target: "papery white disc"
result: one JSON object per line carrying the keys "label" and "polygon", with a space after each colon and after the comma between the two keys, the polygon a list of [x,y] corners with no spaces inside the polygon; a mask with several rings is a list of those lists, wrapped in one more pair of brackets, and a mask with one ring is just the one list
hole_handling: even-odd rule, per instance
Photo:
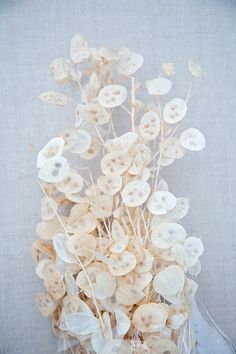
{"label": "papery white disc", "polygon": [[185,240],[184,245],[184,246],[186,250],[190,256],[195,256],[199,257],[203,254],[204,250],[204,247],[202,242],[200,238],[194,237],[189,237]]}
{"label": "papery white disc", "polygon": [[144,333],[151,333],[161,331],[165,326],[168,315],[168,310],[165,306],[164,304],[148,303],[149,304],[144,304],[138,307],[135,311],[133,317],[132,323],[137,330]]}
{"label": "papery white disc", "polygon": [[41,202],[41,216],[43,220],[48,220],[52,219],[55,215],[55,213],[57,210],[57,205],[54,199],[48,197],[44,197]]}
{"label": "papery white disc", "polygon": [[113,139],[110,139],[105,142],[105,146],[108,151],[111,152],[120,151],[124,150],[125,151],[129,151],[137,140],[138,136],[136,133],[131,132],[127,132],[127,133]]}
{"label": "papery white disc", "polygon": [[136,144],[134,150],[133,161],[139,166],[143,167],[147,165],[148,165],[151,160],[152,156],[150,149],[144,144]]}
{"label": "papery white disc", "polygon": [[144,249],[144,256],[141,262],[138,263],[135,269],[135,272],[140,273],[144,273],[150,271],[151,271],[153,264],[154,261],[154,257],[148,250]]}
{"label": "papery white disc", "polygon": [[110,251],[113,253],[121,253],[125,250],[127,246],[129,241],[129,237],[126,235],[123,236],[118,240],[110,246]]}
{"label": "papery white disc", "polygon": [[132,161],[132,159],[130,155],[126,152],[122,151],[116,151],[105,155],[101,161],[101,169],[104,174],[108,176],[110,175],[113,176],[119,176],[123,174],[129,167]]}
{"label": "papery white disc", "polygon": [[100,90],[98,97],[99,104],[104,107],[111,108],[121,105],[126,99],[127,97],[127,90],[124,86],[120,85],[107,85]]}
{"label": "papery white disc", "polygon": [[183,290],[185,280],[185,276],[184,272],[182,268],[176,265],[170,265],[156,275],[153,281],[153,287],[155,291],[164,297],[167,296],[175,296]]}
{"label": "papery white disc", "polygon": [[44,163],[53,158],[60,156],[62,153],[64,148],[65,142],[61,137],[56,137],[52,139],[44,146],[44,148],[39,151],[37,158],[37,167],[40,168],[44,165]]}
{"label": "papery white disc", "polygon": [[81,129],[77,130],[78,140],[78,141],[70,150],[71,152],[80,154],[86,152],[89,148],[91,143],[91,139],[90,135],[84,130]]}
{"label": "papery white disc", "polygon": [[68,161],[63,157],[62,156],[58,156],[51,159],[44,163],[44,164],[40,170],[39,169],[38,178],[39,178],[44,181],[53,183],[58,182],[62,180],[68,175],[70,168]]}
{"label": "papery white disc", "polygon": [[97,124],[101,125],[107,123],[109,120],[109,114],[107,110],[99,104],[95,102],[91,102],[86,105],[79,105],[79,109],[80,115],[81,118],[89,123],[96,125]]}
{"label": "papery white disc", "polygon": [[131,306],[138,303],[139,302],[145,297],[145,294],[139,289],[131,285],[126,285],[124,286],[118,286],[118,288],[116,290],[116,299],[118,302],[119,303],[125,306]]}
{"label": "papery white disc", "polygon": [[89,49],[87,41],[80,35],[76,34],[71,40],[70,47],[70,56],[74,63],[82,63],[84,60],[89,58]]}
{"label": "papery white disc", "polygon": [[165,144],[164,142],[163,154],[165,157],[173,159],[180,158],[182,158],[185,154],[185,150],[181,144],[180,145],[179,139],[175,138],[170,138]]}
{"label": "papery white disc", "polygon": [[82,190],[84,182],[82,176],[77,173],[74,169],[70,169],[70,170],[66,178],[61,181],[56,183],[56,186],[57,190],[63,193],[67,194],[71,194],[78,193]]}
{"label": "papery white disc", "polygon": [[50,68],[52,73],[53,79],[59,83],[62,83],[67,82],[70,77],[70,62],[67,60],[63,58],[57,58],[59,59],[55,59],[50,65]]}
{"label": "papery white disc", "polygon": [[159,134],[160,130],[160,118],[159,114],[153,111],[148,111],[150,112],[145,113],[141,119],[141,122],[139,128],[140,135],[144,138],[144,140],[150,141],[155,139]]}
{"label": "papery white disc", "polygon": [[118,254],[113,254],[110,256],[111,264],[108,264],[108,267],[111,274],[116,276],[120,276],[124,275],[128,273],[133,269],[135,268],[136,264],[136,256],[133,254],[127,251],[122,252],[124,253]]}
{"label": "papery white disc", "polygon": [[122,191],[121,196],[122,194],[122,199],[124,203],[125,204],[130,207],[134,207],[142,205],[147,199],[150,193],[150,186],[147,182],[143,181],[136,180],[136,181],[129,182]]}
{"label": "papery white disc", "polygon": [[152,95],[159,95],[159,96],[167,94],[171,89],[172,85],[172,82],[169,80],[165,78],[160,77],[155,79],[147,81],[145,84],[146,87],[149,94]]}
{"label": "papery white disc", "polygon": [[134,74],[143,64],[143,57],[139,54],[131,51],[127,48],[122,48],[119,53],[119,60],[117,64],[117,72],[125,76],[129,76]]}
{"label": "papery white disc", "polygon": [[67,82],[70,77],[70,64],[69,60],[62,58],[57,58],[59,59],[55,59],[50,65],[50,68],[52,73],[53,79],[59,83],[63,83]]}
{"label": "papery white disc", "polygon": [[76,129],[69,129],[67,128],[60,131],[58,135],[63,139],[65,143],[64,148],[64,150],[68,150],[72,148],[78,141],[78,137]]}
{"label": "papery white disc", "polygon": [[115,309],[116,326],[117,333],[119,336],[124,335],[127,333],[130,327],[131,322],[129,318],[125,313],[118,309]]}
{"label": "papery white disc", "polygon": [[110,195],[115,195],[122,187],[122,177],[118,176],[99,176],[97,180],[97,184],[103,193]]}
{"label": "papery white disc", "polygon": [[96,281],[95,292],[96,296],[98,299],[102,299],[113,296],[114,293],[116,288],[116,281],[114,277],[113,278],[109,272],[100,272],[97,276]]}
{"label": "papery white disc", "polygon": [[66,235],[62,234],[56,234],[53,238],[53,245],[56,252],[59,257],[66,263],[73,263],[77,264],[78,262],[75,256],[70,253],[67,248],[66,243],[68,239],[68,238]]}
{"label": "papery white disc", "polygon": [[185,149],[193,151],[199,151],[205,148],[206,143],[204,135],[197,129],[195,128],[190,128],[186,130],[180,135],[180,143]]}
{"label": "papery white disc", "polygon": [[204,74],[203,70],[201,66],[197,60],[193,58],[190,58],[188,62],[188,66],[189,70],[193,76],[194,76],[201,79],[204,78]]}
{"label": "papery white disc", "polygon": [[151,238],[152,242],[157,248],[166,249],[171,247],[175,244],[184,240],[187,236],[185,229],[180,224],[174,223],[163,223],[159,225],[152,231]]}
{"label": "papery white disc", "polygon": [[67,102],[67,97],[63,94],[58,92],[52,91],[48,91],[39,95],[39,98],[43,101],[47,102],[47,103],[55,105],[64,106]]}
{"label": "papery white disc", "polygon": [[167,213],[170,210],[174,208],[176,204],[176,200],[175,196],[171,193],[166,191],[157,191],[151,195],[147,203],[148,210],[153,214],[156,215],[163,215]]}
{"label": "papery white disc", "polygon": [[181,98],[174,98],[165,105],[163,111],[163,117],[166,122],[170,124],[174,124],[182,120],[185,116],[187,112],[187,106],[186,101]]}
{"label": "papery white disc", "polygon": [[85,313],[80,312],[76,313],[73,313],[66,315],[65,322],[66,327],[68,331],[81,335],[87,335],[93,333],[99,326],[99,322],[97,318],[96,317]]}
{"label": "papery white disc", "polygon": [[152,353],[159,354],[179,354],[178,348],[177,347],[175,343],[171,339],[167,338],[165,338],[157,337],[151,346]]}

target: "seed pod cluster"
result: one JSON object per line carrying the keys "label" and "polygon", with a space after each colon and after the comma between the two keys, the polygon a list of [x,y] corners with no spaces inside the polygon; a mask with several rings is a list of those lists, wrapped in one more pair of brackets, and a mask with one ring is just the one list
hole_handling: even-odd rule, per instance
{"label": "seed pod cluster", "polygon": [[[80,99],[76,101],[61,92],[47,91],[39,96],[42,101],[59,106],[74,105],[74,125],[58,132],[38,153],[37,162],[39,183],[42,190],[41,214],[42,220],[36,227],[38,239],[33,243],[32,254],[36,264],[36,273],[44,283],[45,291],[36,295],[36,302],[42,315],[51,317],[54,332],[64,344],[66,349],[73,348],[74,353],[140,353],[178,354],[184,340],[184,347],[191,351],[194,345],[189,334],[185,338],[186,328],[190,331],[188,321],[197,284],[193,279],[201,270],[200,259],[204,249],[201,239],[189,234],[181,223],[189,210],[188,198],[175,196],[161,176],[162,169],[183,157],[185,153],[202,150],[205,146],[205,138],[197,128],[189,128],[177,133],[177,126],[188,114],[190,91],[186,93],[186,98],[172,97],[171,91],[174,84],[175,67],[173,63],[161,63],[162,73],[144,83],[133,77],[143,64],[143,56],[125,47],[115,52],[105,47],[96,49],[89,46],[87,41],[80,35],[74,35],[70,45],[70,59],[60,58],[53,61],[50,67],[53,79],[61,86],[71,84],[80,94]],[[84,161],[95,159],[99,161],[100,172],[96,178],[94,171],[71,163],[69,157],[74,154]],[[201,67],[194,59],[189,59],[188,68],[192,77],[202,78],[203,74]],[[118,119],[121,126],[122,120],[130,121],[130,129],[118,135],[115,129]],[[150,99],[143,102],[143,90]]]}

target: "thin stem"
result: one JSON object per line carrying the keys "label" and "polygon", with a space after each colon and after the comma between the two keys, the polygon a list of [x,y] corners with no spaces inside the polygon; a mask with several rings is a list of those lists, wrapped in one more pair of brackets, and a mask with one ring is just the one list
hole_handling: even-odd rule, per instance
{"label": "thin stem", "polygon": [[135,132],[135,94],[134,81],[134,77],[132,77],[131,80],[132,87],[131,92],[131,121],[132,131]]}
{"label": "thin stem", "polygon": [[131,116],[132,116],[132,113],[123,105],[121,105],[122,108]]}
{"label": "thin stem", "polygon": [[[99,309],[97,303],[93,287],[90,279],[89,276],[86,271],[83,264],[78,256],[76,256],[76,258],[84,273],[86,278],[87,278],[89,285],[91,289],[92,294],[94,303],[103,331],[105,331],[105,328],[101,314]],[[57,211],[47,194],[43,186],[39,180],[39,184],[42,190],[55,213],[65,233],[68,238],[70,237],[66,229],[64,224],[61,219]]]}
{"label": "thin stem", "polygon": [[186,104],[187,104],[190,98],[192,90],[192,86],[193,82],[192,75],[190,75],[189,80],[189,85],[188,92],[186,98]]}

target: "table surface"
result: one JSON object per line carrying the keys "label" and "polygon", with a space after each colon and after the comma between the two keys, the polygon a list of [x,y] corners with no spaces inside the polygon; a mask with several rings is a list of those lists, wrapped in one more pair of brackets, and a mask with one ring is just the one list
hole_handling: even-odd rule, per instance
{"label": "table surface", "polygon": [[189,56],[199,57],[207,74],[204,81],[195,85],[186,125],[197,127],[205,133],[208,145],[204,152],[197,154],[187,154],[185,158],[166,169],[164,175],[176,196],[189,196],[191,203],[191,210],[184,223],[190,234],[202,237],[206,249],[202,261],[202,273],[199,278],[198,296],[205,304],[216,321],[227,335],[236,343],[236,276],[235,236],[236,224],[236,177],[235,168],[236,142],[236,100],[235,95],[236,73],[235,65],[236,59],[236,2],[232,0],[117,0],[49,0],[28,1],[24,0],[0,0],[0,62],[1,92],[0,96],[1,130],[1,166],[0,170],[1,188],[0,303],[0,354],[52,354],[56,352],[55,340],[51,333],[48,319],[41,318],[34,302],[34,293],[42,289],[42,283],[35,275],[33,262],[30,255],[30,247],[35,238],[35,226],[39,219],[40,192],[36,179],[35,154],[28,148],[31,143],[38,150],[60,129],[72,122],[66,111],[42,104],[37,98],[39,93],[56,87],[50,77],[48,68],[50,60],[67,55],[70,38],[76,33],[83,34],[94,47],[104,44],[116,49],[125,45],[145,56],[144,66],[137,76],[141,81],[159,75],[161,62],[175,61],[177,70],[176,93],[183,96],[187,91],[186,68]]}

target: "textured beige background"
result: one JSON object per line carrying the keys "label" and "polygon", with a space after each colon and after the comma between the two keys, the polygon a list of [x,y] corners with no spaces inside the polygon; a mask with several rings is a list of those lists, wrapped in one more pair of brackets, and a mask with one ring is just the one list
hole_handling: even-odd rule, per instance
{"label": "textured beige background", "polygon": [[125,45],[145,55],[145,64],[138,77],[142,80],[159,74],[159,64],[163,61],[176,61],[178,74],[176,80],[179,96],[186,93],[186,77],[182,77],[189,56],[199,56],[205,65],[207,76],[204,83],[195,85],[194,96],[189,112],[187,124],[198,127],[205,132],[208,143],[205,153],[189,154],[184,159],[167,169],[165,173],[174,193],[179,196],[189,196],[192,206],[190,214],[186,219],[185,224],[191,234],[202,236],[206,249],[203,260],[203,272],[199,279],[200,285],[199,296],[207,306],[210,312],[228,336],[236,343],[236,280],[235,231],[236,195],[235,191],[236,119],[236,99],[235,95],[236,79],[236,1],[231,0],[115,0],[94,1],[90,0],[15,0],[0,0],[0,69],[1,159],[0,176],[1,180],[0,297],[0,354],[55,354],[55,341],[51,334],[48,320],[40,317],[33,300],[34,293],[42,289],[41,282],[36,278],[29,250],[35,236],[34,229],[39,217],[39,190],[36,180],[35,155],[29,151],[28,144],[33,143],[38,149],[61,128],[72,121],[72,116],[59,108],[50,107],[39,102],[36,97],[41,92],[54,87],[48,72],[48,63],[54,58],[66,55],[69,39],[77,32],[85,35],[94,46],[106,43],[115,49]]}

